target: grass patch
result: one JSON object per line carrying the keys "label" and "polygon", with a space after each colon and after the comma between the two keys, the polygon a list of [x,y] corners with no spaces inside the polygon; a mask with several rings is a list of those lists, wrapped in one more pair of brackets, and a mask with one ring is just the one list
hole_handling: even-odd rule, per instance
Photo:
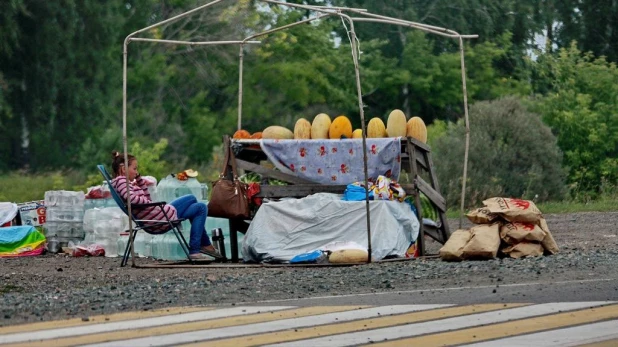
{"label": "grass patch", "polygon": [[70,172],[65,173],[61,172],[54,172],[35,174],[37,175],[24,174],[17,172],[13,172],[5,175],[0,175],[0,201],[18,203],[44,199],[44,195],[46,191],[55,190],[72,190],[75,185],[79,180],[78,175]]}
{"label": "grass patch", "polygon": [[564,201],[560,202],[551,202],[541,203],[536,206],[545,214],[558,214],[563,213],[586,212],[609,212],[618,211],[618,199],[603,198],[598,200],[587,202]]}
{"label": "grass patch", "polygon": [[[570,200],[551,202],[545,202],[536,204],[540,211],[544,214],[560,214],[582,212],[618,212],[618,197],[611,196],[604,196],[598,199],[585,202]],[[447,212],[447,218],[459,218],[460,214],[459,208],[455,209],[449,209]],[[473,208],[468,209],[464,211],[467,212]]]}
{"label": "grass patch", "polygon": [[3,294],[11,292],[22,292],[23,290],[23,288],[17,286],[11,285],[5,285],[1,287],[0,288],[0,294]]}

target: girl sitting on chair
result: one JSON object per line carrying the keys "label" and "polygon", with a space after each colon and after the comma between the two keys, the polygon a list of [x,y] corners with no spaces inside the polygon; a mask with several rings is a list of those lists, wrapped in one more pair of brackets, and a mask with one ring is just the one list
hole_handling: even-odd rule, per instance
{"label": "girl sitting on chair", "polygon": [[[221,256],[212,245],[205,229],[205,223],[207,216],[207,206],[203,203],[198,201],[194,195],[185,195],[174,200],[164,206],[163,205],[164,215],[159,206],[149,207],[144,209],[135,214],[138,219],[143,220],[147,220],[166,221],[165,215],[170,220],[174,220],[178,218],[185,218],[190,220],[191,224],[189,247],[190,259],[210,259],[203,254],[219,259],[222,258]],[[144,204],[153,202],[147,189],[152,183],[142,178],[138,171],[138,162],[135,156],[128,154],[128,165],[129,188],[131,192],[131,204]],[[126,170],[125,172],[124,155],[114,150],[112,153],[112,168],[114,177],[111,182],[112,186],[121,198],[127,200]]]}

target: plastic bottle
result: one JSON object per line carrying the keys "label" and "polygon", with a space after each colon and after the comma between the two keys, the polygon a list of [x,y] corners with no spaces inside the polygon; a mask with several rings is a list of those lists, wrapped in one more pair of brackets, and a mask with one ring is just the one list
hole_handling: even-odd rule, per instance
{"label": "plastic bottle", "polygon": [[138,232],[136,236],[135,243],[135,252],[141,257],[147,257],[151,256],[152,251],[151,250],[152,248],[151,243],[152,239],[152,235],[148,234],[144,232]]}
{"label": "plastic bottle", "polygon": [[47,239],[46,248],[48,252],[53,253],[58,253],[60,248],[60,243],[58,239],[55,235],[54,235]]}
{"label": "plastic bottle", "polygon": [[118,248],[117,239],[112,239],[106,238],[105,241],[106,239],[107,248],[105,248],[105,256],[108,257],[117,257],[118,255]]}
{"label": "plastic bottle", "polygon": [[144,249],[144,232],[137,232],[134,242],[134,250],[136,254],[140,257],[143,257]]}
{"label": "plastic bottle", "polygon": [[127,244],[128,244],[129,234],[128,232],[123,232],[122,234],[121,232],[117,242],[117,252],[118,256],[124,256],[124,254]]}
{"label": "plastic bottle", "polygon": [[153,236],[149,234],[145,234],[144,240],[145,238],[144,252],[143,256],[146,257],[152,257],[152,242]]}
{"label": "plastic bottle", "polygon": [[164,248],[164,238],[165,234],[161,235],[154,235],[150,243],[151,247],[151,256],[156,259],[165,259]]}

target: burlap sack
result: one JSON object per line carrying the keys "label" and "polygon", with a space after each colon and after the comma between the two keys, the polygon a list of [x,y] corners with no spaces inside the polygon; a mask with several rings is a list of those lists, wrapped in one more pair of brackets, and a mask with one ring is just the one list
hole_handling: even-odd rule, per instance
{"label": "burlap sack", "polygon": [[548,226],[544,218],[541,218],[538,224],[540,227],[546,234],[545,238],[543,239],[541,243],[546,253],[550,254],[554,254],[558,253],[559,249],[557,244],[550,231],[549,230]]}
{"label": "burlap sack", "polygon": [[494,221],[499,217],[498,215],[490,212],[486,207],[482,207],[468,212],[466,215],[469,220],[473,223],[478,224],[490,224]]}
{"label": "burlap sack", "polygon": [[511,222],[524,222],[537,223],[542,218],[542,214],[532,201],[518,199],[495,197],[483,201],[483,204],[488,208],[489,212],[498,214],[508,221]]}
{"label": "burlap sack", "polygon": [[531,223],[521,223],[518,222],[514,223],[506,223],[500,227],[500,236],[502,240],[511,245],[515,245],[522,241],[532,241],[541,242],[546,236],[545,231],[539,226],[535,224]]}
{"label": "burlap sack", "polygon": [[495,223],[490,225],[479,225],[474,227],[470,230],[471,234],[471,240],[464,246],[463,253],[464,259],[491,259],[496,257],[500,244],[499,223]]}
{"label": "burlap sack", "polygon": [[508,247],[503,249],[502,252],[508,255],[512,258],[516,259],[527,256],[528,257],[540,256],[543,255],[543,247],[540,243],[530,242],[520,242],[520,243]]}
{"label": "burlap sack", "polygon": [[457,230],[453,232],[447,241],[444,245],[439,251],[439,255],[442,260],[449,261],[461,261],[463,258],[463,248],[468,242],[472,236],[470,230]]}

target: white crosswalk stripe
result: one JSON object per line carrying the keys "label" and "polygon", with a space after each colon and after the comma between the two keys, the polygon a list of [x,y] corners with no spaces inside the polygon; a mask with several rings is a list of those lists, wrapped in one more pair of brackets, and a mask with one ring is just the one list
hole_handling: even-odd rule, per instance
{"label": "white crosswalk stripe", "polygon": [[465,347],[493,347],[498,345],[502,347],[526,347],[530,346],[541,347],[545,347],[560,346],[564,347],[575,346],[609,340],[618,339],[618,320],[612,320],[612,321],[590,324],[568,328],[554,330],[532,334],[507,338],[468,345]]}
{"label": "white crosswalk stripe", "polygon": [[[333,313],[300,318],[296,318],[265,323],[260,323],[242,326],[242,334],[255,334],[319,325],[330,324],[361,319],[418,311],[436,308],[446,306],[444,305],[398,305],[394,306],[377,307],[340,313]],[[134,347],[161,346],[184,343],[188,343],[194,341],[209,340],[237,336],[239,332],[238,326],[218,329],[206,330],[162,336],[92,345],[87,347],[109,347],[116,346],[120,347],[129,345]]]}
{"label": "white crosswalk stripe", "polygon": [[145,313],[140,312],[101,316],[90,322],[75,320],[17,326],[0,327],[0,347],[35,346],[79,346],[100,347],[123,346],[258,346],[352,346],[369,344],[402,346],[417,345],[427,346],[462,345],[478,347],[501,346],[575,346],[599,342],[618,344],[618,303],[607,301],[597,302],[570,302],[534,304],[429,305],[349,306],[259,306],[195,308]]}
{"label": "white crosswalk stripe", "polygon": [[525,318],[555,313],[567,310],[572,310],[601,305],[606,304],[603,302],[585,303],[574,302],[576,303],[555,303],[535,305],[530,307],[523,307],[459,317],[449,318],[436,321],[404,325],[393,327],[362,332],[357,332],[295,342],[272,345],[271,346],[285,347],[324,346],[328,345],[335,346],[353,346],[378,341],[387,340],[452,330]]}

